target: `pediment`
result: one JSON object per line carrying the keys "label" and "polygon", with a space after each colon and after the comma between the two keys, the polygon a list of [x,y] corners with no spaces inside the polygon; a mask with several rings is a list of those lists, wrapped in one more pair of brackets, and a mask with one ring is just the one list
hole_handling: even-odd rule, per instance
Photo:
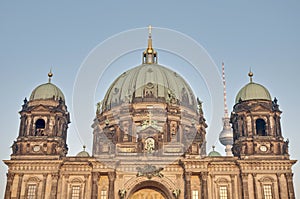
{"label": "pediment", "polygon": [[150,126],[146,127],[146,128],[141,130],[140,132],[139,130],[139,134],[150,135],[151,133],[151,135],[159,132],[160,131],[152,126]]}
{"label": "pediment", "polygon": [[48,109],[50,108],[44,105],[36,105],[38,106],[34,106],[31,110],[31,112],[48,112],[52,110]]}
{"label": "pediment", "polygon": [[262,112],[268,112],[273,110],[269,108],[271,107],[264,104],[260,104],[256,105],[258,104],[254,105],[250,107],[249,108],[251,112],[260,112],[264,111]]}

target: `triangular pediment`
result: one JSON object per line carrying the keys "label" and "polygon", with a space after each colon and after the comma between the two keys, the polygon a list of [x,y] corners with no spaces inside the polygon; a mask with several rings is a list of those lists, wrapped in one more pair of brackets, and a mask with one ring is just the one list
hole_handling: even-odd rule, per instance
{"label": "triangular pediment", "polygon": [[259,105],[254,105],[250,107],[251,112],[257,112],[255,111],[259,112],[264,111],[268,112],[271,111],[269,106],[268,106],[264,104],[257,104]]}
{"label": "triangular pediment", "polygon": [[143,129],[138,133],[140,134],[142,134],[146,135],[147,134],[148,135],[156,133],[160,132],[159,131],[159,130],[151,126],[149,126],[144,129]]}
{"label": "triangular pediment", "polygon": [[49,107],[48,107],[44,105],[39,105],[32,107],[31,112],[41,112],[50,111]]}

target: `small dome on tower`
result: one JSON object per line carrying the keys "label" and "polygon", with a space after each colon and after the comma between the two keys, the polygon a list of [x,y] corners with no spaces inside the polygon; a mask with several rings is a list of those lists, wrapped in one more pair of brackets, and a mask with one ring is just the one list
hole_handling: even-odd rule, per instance
{"label": "small dome on tower", "polygon": [[65,99],[65,98],[61,90],[55,85],[51,83],[51,77],[54,75],[50,72],[48,73],[49,81],[50,82],[40,85],[33,90],[30,97],[30,100],[34,100],[49,99],[60,100],[60,99],[64,101]]}
{"label": "small dome on tower", "polygon": [[212,146],[212,150],[213,149],[208,155],[210,157],[218,157],[222,155],[218,152],[216,151],[215,150],[215,146]]}
{"label": "small dome on tower", "polygon": [[252,100],[256,99],[265,100],[272,100],[269,91],[263,86],[259,84],[253,82],[252,79],[253,73],[251,72],[250,71],[248,75],[250,78],[250,82],[241,89],[238,93],[236,97],[235,103],[239,103],[241,101]]}
{"label": "small dome on tower", "polygon": [[90,157],[89,153],[85,151],[86,146],[84,145],[83,147],[83,151],[79,152],[76,156],[77,157]]}

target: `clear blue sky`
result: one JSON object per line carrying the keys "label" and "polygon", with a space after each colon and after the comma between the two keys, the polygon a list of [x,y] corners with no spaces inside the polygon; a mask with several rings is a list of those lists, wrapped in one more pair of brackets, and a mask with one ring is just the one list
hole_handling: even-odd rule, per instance
{"label": "clear blue sky", "polygon": [[[8,159],[11,152],[10,146],[18,135],[19,121],[18,113],[25,97],[29,97],[32,90],[38,85],[47,81],[46,75],[52,66],[54,74],[53,82],[62,89],[66,97],[69,110],[72,115],[72,93],[76,75],[83,60],[93,48],[111,36],[130,29],[145,27],[149,25],[176,30],[190,36],[204,47],[221,70],[221,62],[224,61],[226,65],[228,104],[231,111],[235,96],[240,88],[248,82],[247,74],[250,67],[254,73],[254,80],[266,86],[273,97],[277,97],[282,111],[282,125],[284,137],[290,139],[290,153],[292,159],[300,159],[298,142],[300,138],[299,127],[299,115],[300,109],[298,105],[300,80],[299,54],[300,50],[300,2],[296,0],[292,1],[276,1],[272,0],[258,1],[202,1],[196,0],[175,2],[167,0],[161,1],[72,1],[30,1],[0,1],[0,49],[1,113],[0,143],[2,147],[0,159]],[[70,155],[74,155],[81,150],[82,144],[75,131],[74,124],[70,123],[68,144]],[[298,163],[293,167],[296,193],[300,197],[300,167]],[[6,180],[5,174],[7,170],[6,165],[0,164],[0,179]],[[92,129],[87,128],[85,132],[79,132],[79,134],[92,134]],[[4,193],[5,183],[0,186],[0,195]],[[92,139],[86,145],[91,149]],[[223,151],[222,146],[218,144],[217,149]],[[115,71],[114,76],[124,71]],[[205,100],[205,95],[199,97]],[[140,54],[136,60],[139,62]]]}

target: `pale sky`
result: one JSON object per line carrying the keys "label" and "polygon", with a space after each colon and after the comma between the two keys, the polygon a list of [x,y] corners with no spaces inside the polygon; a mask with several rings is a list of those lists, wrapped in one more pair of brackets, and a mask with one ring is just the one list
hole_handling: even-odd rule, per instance
{"label": "pale sky", "polygon": [[[300,79],[299,55],[300,51],[300,2],[296,0],[292,1],[276,1],[272,0],[258,1],[201,1],[197,0],[185,1],[125,1],[51,1],[45,2],[29,0],[30,1],[0,1],[0,62],[1,100],[2,108],[0,133],[2,137],[0,141],[2,147],[0,159],[9,159],[11,152],[10,146],[17,137],[19,125],[19,113],[24,97],[28,98],[35,87],[47,81],[47,73],[51,67],[54,74],[53,82],[64,92],[69,111],[72,117],[73,90],[80,67],[91,51],[107,39],[122,32],[135,29],[146,28],[150,23],[153,27],[153,41],[155,49],[155,27],[169,29],[183,33],[200,44],[208,53],[220,72],[222,62],[225,62],[226,70],[228,107],[231,112],[235,97],[240,88],[250,81],[247,76],[250,67],[254,73],[254,81],[262,84],[269,89],[272,98],[277,97],[282,112],[282,128],[284,137],[289,138],[291,159],[300,159],[299,146],[300,134],[298,128],[300,108],[298,106]],[[209,92],[203,88],[203,82],[194,80],[189,75],[192,69],[179,68],[188,64],[169,55],[168,52],[159,51],[159,63],[168,66],[182,75],[191,85],[197,96],[204,101],[204,113],[208,121],[208,125],[221,129],[221,114],[219,123],[209,123],[211,107],[207,101],[210,97]],[[110,83],[127,68],[131,68],[141,63],[141,51],[137,50],[127,55],[123,55],[112,66],[112,70],[108,70],[102,82],[97,86],[94,102],[100,101]],[[69,155],[75,155],[82,149],[81,145],[86,144],[89,152],[91,152],[92,144],[91,136],[92,130],[88,125],[84,132],[77,133],[73,117],[68,133]],[[300,166],[298,162],[293,168],[296,194],[300,196]],[[224,147],[219,144],[217,138],[219,131],[207,134],[217,146],[217,150],[224,154]],[[3,162],[0,166],[0,178],[5,182],[7,167]],[[4,193],[5,183],[0,184],[0,197]],[[92,124],[93,116],[85,122]],[[210,152],[211,143],[206,149]]]}

